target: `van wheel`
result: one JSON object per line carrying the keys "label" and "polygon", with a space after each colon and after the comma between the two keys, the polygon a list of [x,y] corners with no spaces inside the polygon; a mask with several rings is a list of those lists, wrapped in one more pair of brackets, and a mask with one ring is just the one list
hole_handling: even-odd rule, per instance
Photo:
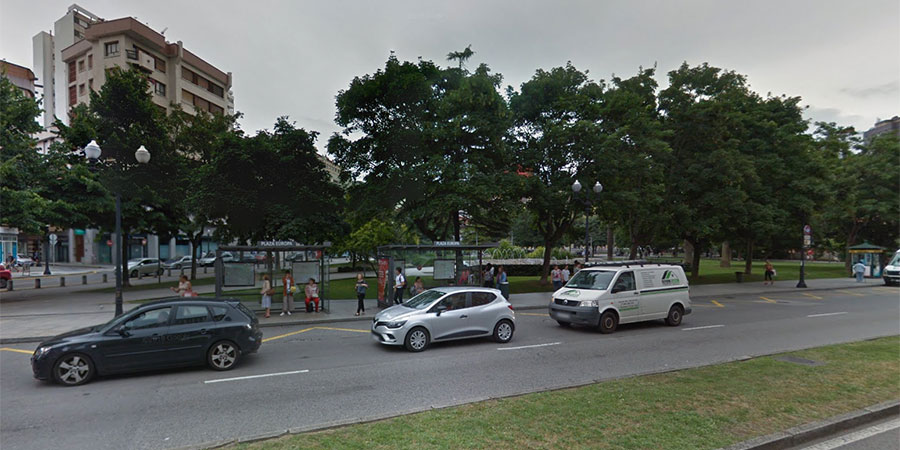
{"label": "van wheel", "polygon": [[667,317],[665,320],[666,324],[670,326],[677,326],[681,323],[683,315],[683,308],[679,305],[673,305],[670,309]]}
{"label": "van wheel", "polygon": [[566,328],[570,327],[571,325],[571,323],[569,322],[561,321],[557,321],[560,326]]}
{"label": "van wheel", "polygon": [[604,334],[608,334],[612,333],[616,330],[618,323],[618,316],[612,311],[605,311],[601,316],[599,322],[599,328],[600,332]]}

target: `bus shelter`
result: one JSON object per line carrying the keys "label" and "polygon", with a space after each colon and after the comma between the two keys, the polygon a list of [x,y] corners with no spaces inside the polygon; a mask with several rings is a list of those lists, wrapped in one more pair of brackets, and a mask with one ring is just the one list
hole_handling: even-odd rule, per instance
{"label": "bus shelter", "polygon": [[264,275],[268,275],[275,293],[272,300],[272,308],[276,310],[280,309],[283,295],[283,278],[286,271],[290,270],[298,291],[294,294],[295,309],[304,307],[304,288],[310,279],[314,279],[318,286],[321,311],[330,312],[329,283],[330,285],[328,250],[331,244],[315,245],[274,244],[268,245],[263,244],[259,245],[231,246],[219,246],[216,251],[215,267],[216,297],[222,297],[225,288],[240,288],[237,297],[258,303],[261,296],[259,292],[262,288]]}
{"label": "bus shelter", "polygon": [[866,268],[864,276],[878,278],[882,276],[882,263],[881,259],[886,248],[865,242],[865,243],[849,247],[848,250],[852,257],[852,265],[862,261]]}
{"label": "bus shelter", "polygon": [[483,285],[482,265],[484,251],[499,246],[495,242],[478,245],[469,245],[454,241],[437,241],[432,244],[422,245],[393,244],[377,247],[377,298],[379,307],[389,307],[394,297],[394,280],[396,269],[400,268],[407,281],[407,290],[414,283],[407,274],[407,268],[417,268],[420,274],[422,267],[428,266],[433,267],[432,279],[425,288],[447,285]]}

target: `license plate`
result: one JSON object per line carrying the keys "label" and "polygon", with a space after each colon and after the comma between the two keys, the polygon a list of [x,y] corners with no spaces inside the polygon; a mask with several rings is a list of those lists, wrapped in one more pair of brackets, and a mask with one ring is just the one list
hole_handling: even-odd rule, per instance
{"label": "license plate", "polygon": [[571,319],[571,314],[567,312],[558,312],[557,315],[557,319],[565,319],[563,320]]}

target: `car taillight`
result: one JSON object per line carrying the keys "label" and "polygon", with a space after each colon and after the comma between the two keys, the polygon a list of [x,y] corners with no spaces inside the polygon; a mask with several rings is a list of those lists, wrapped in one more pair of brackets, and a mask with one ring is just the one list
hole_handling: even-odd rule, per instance
{"label": "car taillight", "polygon": [[508,308],[512,311],[514,311],[514,309],[512,305],[510,304],[509,303]]}

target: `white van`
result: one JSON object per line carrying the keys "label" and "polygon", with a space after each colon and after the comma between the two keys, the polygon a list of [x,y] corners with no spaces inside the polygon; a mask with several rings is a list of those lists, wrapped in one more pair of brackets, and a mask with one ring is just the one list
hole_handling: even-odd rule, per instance
{"label": "white van", "polygon": [[549,308],[550,315],[562,326],[566,327],[572,324],[595,326],[603,333],[613,333],[618,324],[663,319],[671,326],[677,326],[681,323],[683,315],[690,314],[692,310],[687,279],[681,266],[630,262],[613,265],[596,266],[583,269],[573,276],[564,287],[554,292]]}
{"label": "white van", "polygon": [[900,285],[900,250],[897,250],[891,260],[884,268],[882,274],[885,285],[892,285],[896,284]]}

